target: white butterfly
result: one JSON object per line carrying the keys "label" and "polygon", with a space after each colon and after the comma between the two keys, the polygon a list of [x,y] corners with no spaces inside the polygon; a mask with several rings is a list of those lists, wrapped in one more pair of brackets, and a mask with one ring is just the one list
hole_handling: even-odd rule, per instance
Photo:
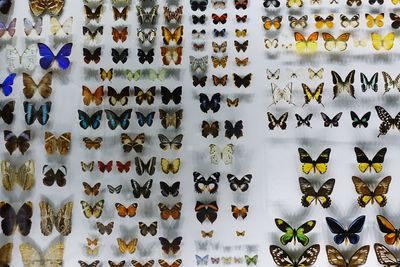
{"label": "white butterfly", "polygon": [[30,36],[33,31],[34,30],[38,36],[40,36],[42,32],[43,20],[40,16],[38,19],[33,22],[28,19],[29,18],[24,18],[24,29],[26,36]]}
{"label": "white butterfly", "polygon": [[65,35],[69,35],[72,33],[73,17],[69,17],[69,18],[65,20],[63,24],[61,24],[59,20],[55,17],[51,17],[50,20],[51,27],[50,28],[50,32],[54,35],[58,35],[61,30],[63,31]]}
{"label": "white butterfly", "polygon": [[233,144],[229,144],[225,147],[222,149],[221,149],[216,145],[211,143],[209,147],[210,149],[211,163],[218,165],[221,161],[225,163],[225,165],[231,164],[233,159],[234,146]]}
{"label": "white butterfly", "polygon": [[290,82],[282,89],[279,88],[275,83],[271,83],[272,96],[273,102],[271,105],[276,104],[280,101],[282,100],[288,102],[286,103],[295,105],[294,104],[292,101],[292,82]]}
{"label": "white butterfly", "polygon": [[273,72],[269,69],[266,70],[267,74],[267,79],[269,80],[273,79],[278,80],[280,77],[280,69],[275,70],[275,72]]}
{"label": "white butterfly", "polygon": [[264,44],[267,49],[276,48],[277,48],[279,43],[278,41],[279,40],[275,38],[273,39],[265,38],[264,40]]}
{"label": "white butterfly", "polygon": [[21,56],[18,51],[15,47],[14,47],[10,45],[7,46],[6,51],[6,61],[8,68],[11,72],[24,71],[33,71],[35,68],[37,64],[37,59],[38,49],[37,44],[33,44],[26,48],[22,54]]}
{"label": "white butterfly", "polygon": [[314,69],[308,68],[309,76],[310,79],[319,78],[319,79],[323,79],[324,69],[325,68],[321,68],[317,71],[312,70]]}

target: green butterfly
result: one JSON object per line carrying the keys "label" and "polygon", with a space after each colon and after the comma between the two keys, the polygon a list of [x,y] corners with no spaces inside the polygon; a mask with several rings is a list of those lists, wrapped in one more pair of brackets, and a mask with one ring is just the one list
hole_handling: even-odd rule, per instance
{"label": "green butterfly", "polygon": [[258,259],[258,255],[254,255],[253,257],[246,255],[245,256],[246,264],[247,266],[252,265],[257,265]]}
{"label": "green butterfly", "polygon": [[285,233],[285,234],[281,236],[280,241],[282,245],[286,245],[292,241],[293,239],[294,244],[296,244],[296,240],[304,246],[305,246],[309,243],[309,239],[305,234],[309,232],[314,228],[316,224],[316,220],[310,220],[299,226],[296,230],[283,220],[279,218],[275,218],[275,223],[279,230],[280,230]]}
{"label": "green butterfly", "polygon": [[133,81],[138,81],[141,77],[141,70],[137,70],[134,72],[133,72],[130,70],[126,70],[126,78],[130,81],[135,80]]}

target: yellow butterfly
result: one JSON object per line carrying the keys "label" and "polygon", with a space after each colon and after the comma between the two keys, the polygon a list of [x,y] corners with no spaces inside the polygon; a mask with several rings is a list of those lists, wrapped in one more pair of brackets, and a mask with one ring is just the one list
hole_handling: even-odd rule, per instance
{"label": "yellow butterfly", "polygon": [[353,41],[354,47],[358,48],[359,47],[366,47],[367,45],[367,40],[365,39],[353,39]]}
{"label": "yellow butterfly", "polygon": [[180,167],[180,158],[177,158],[171,161],[171,162],[168,160],[164,158],[161,158],[161,165],[162,171],[166,174],[168,174],[170,172],[174,174],[175,174],[179,171]]}
{"label": "yellow butterfly", "polygon": [[287,0],[286,5],[288,8],[292,8],[296,6],[298,7],[302,7],[303,5],[303,1],[301,0]]}
{"label": "yellow butterfly", "polygon": [[368,28],[372,28],[375,24],[378,27],[382,27],[384,24],[384,13],[381,13],[374,17],[370,14],[367,13],[365,14],[366,24]]}
{"label": "yellow butterfly", "polygon": [[334,24],[333,19],[334,21],[334,15],[332,14],[330,15],[328,15],[325,19],[318,15],[316,15],[314,16],[315,22],[316,20],[315,26],[317,29],[321,29],[325,26],[330,29],[333,28]]}
{"label": "yellow butterfly", "polygon": [[302,85],[305,98],[305,102],[303,105],[303,106],[309,103],[313,99],[323,106],[324,106],[322,103],[322,96],[324,85],[324,83],[319,84],[317,88],[314,92],[312,92],[308,85],[307,85],[303,83]]}
{"label": "yellow butterfly", "polygon": [[68,17],[70,18],[66,19],[64,23],[62,25],[56,17],[51,17],[50,20],[50,32],[54,35],[58,35],[61,30],[66,34],[64,35],[70,35],[72,32],[73,21],[73,17]]}
{"label": "yellow butterfly", "polygon": [[325,42],[324,46],[327,51],[331,51],[335,50],[342,51],[346,50],[347,46],[347,41],[349,40],[350,34],[351,33],[344,33],[340,35],[336,38],[334,38],[331,34],[327,33],[322,33],[323,38]]}
{"label": "yellow butterfly", "polygon": [[170,45],[173,43],[177,45],[179,45],[182,43],[183,37],[183,26],[181,25],[174,30],[174,32],[171,32],[167,27],[163,26],[162,27],[162,32],[163,40],[165,45]]}
{"label": "yellow butterfly", "polygon": [[105,69],[101,68],[100,69],[100,76],[102,80],[103,81],[107,80],[111,81],[113,77],[113,68],[109,69],[111,70],[106,71]]}
{"label": "yellow butterfly", "polygon": [[247,29],[239,30],[240,29],[235,29],[236,38],[237,37],[246,37],[247,35]]}
{"label": "yellow butterfly", "polygon": [[162,81],[166,79],[167,77],[167,73],[166,69],[162,68],[159,70],[149,69],[148,72],[148,78],[152,81],[158,80]]}
{"label": "yellow butterfly", "polygon": [[392,4],[395,5],[399,4],[400,1],[398,0],[392,0]]}
{"label": "yellow butterfly", "polygon": [[394,44],[395,36],[394,32],[391,32],[386,35],[387,36],[382,37],[382,36],[376,33],[372,33],[371,36],[372,44],[375,50],[380,50],[383,48],[386,50],[390,50],[393,48]]}
{"label": "yellow butterfly", "polygon": [[87,242],[86,251],[87,255],[91,255],[95,256],[98,255],[99,247],[99,240],[100,239],[96,238],[92,240],[88,238],[86,238]]}
{"label": "yellow butterfly", "polygon": [[118,245],[119,251],[123,254],[127,253],[132,254],[136,251],[138,240],[137,238],[131,240],[130,242],[126,243],[123,239],[119,238],[117,238]]}
{"label": "yellow butterfly", "polygon": [[42,254],[45,257],[41,257],[39,252],[30,244],[26,243],[22,243],[19,248],[22,260],[24,266],[63,266],[64,245],[61,241],[57,243],[53,244],[48,248],[46,252]]}
{"label": "yellow butterfly", "polygon": [[90,217],[99,218],[101,215],[103,210],[104,204],[104,200],[100,200],[100,201],[96,203],[93,207],[85,201],[81,201],[83,212],[86,218],[92,218]]}
{"label": "yellow butterfly", "polygon": [[127,70],[126,73],[126,77],[128,80],[129,81],[133,81],[131,80],[138,81],[141,77],[141,71],[140,69],[133,72],[131,70]]}
{"label": "yellow butterfly", "polygon": [[309,35],[310,36],[306,39],[301,33],[295,31],[294,36],[296,43],[295,45],[297,53],[301,54],[308,53],[313,53],[317,52],[318,46],[317,40],[318,40],[319,33],[315,32]]}
{"label": "yellow butterfly", "polygon": [[313,160],[307,151],[306,151],[302,148],[298,148],[299,157],[300,161],[302,164],[302,169],[305,174],[309,174],[313,169],[314,174],[318,171],[321,175],[322,174],[326,173],[328,167],[327,164],[329,161],[330,154],[331,150],[332,149],[328,148],[321,152],[321,153],[316,160]]}

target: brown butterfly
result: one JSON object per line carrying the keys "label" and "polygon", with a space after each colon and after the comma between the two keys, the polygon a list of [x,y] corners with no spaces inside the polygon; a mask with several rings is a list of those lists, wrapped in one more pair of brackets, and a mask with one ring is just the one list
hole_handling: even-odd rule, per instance
{"label": "brown butterfly", "polygon": [[202,238],[212,238],[214,233],[213,229],[212,231],[208,231],[208,232],[202,230],[201,233]]}
{"label": "brown butterfly", "polygon": [[328,260],[331,265],[340,267],[343,266],[356,266],[354,267],[360,266],[365,264],[367,260],[370,248],[369,245],[363,246],[356,251],[350,258],[348,261],[345,258],[341,252],[332,246],[328,245],[326,245],[326,251]]}
{"label": "brown butterfly", "polygon": [[37,91],[43,98],[47,98],[51,95],[52,91],[52,86],[51,88],[52,80],[52,72],[47,72],[42,78],[39,83],[40,84],[36,84],[31,75],[27,74],[28,73],[23,73],[23,86],[24,84],[23,92],[25,97],[29,99],[31,99],[35,94]]}
{"label": "brown butterfly", "polygon": [[249,57],[243,58],[245,59],[240,59],[237,57],[235,57],[235,61],[237,66],[239,67],[243,66],[243,67],[248,65],[249,61]]}
{"label": "brown butterfly", "polygon": [[87,172],[86,171],[92,172],[94,168],[94,163],[95,165],[94,161],[88,162],[90,163],[86,163],[82,161],[81,162],[81,167],[83,172]]}
{"label": "brown butterfly", "polygon": [[102,141],[104,140],[100,137],[96,137],[93,141],[92,139],[88,137],[84,137],[83,140],[84,144],[85,142],[85,147],[90,150],[91,149],[93,148],[97,150],[98,149],[102,146]]}
{"label": "brown butterfly", "polygon": [[110,266],[111,267],[123,267],[125,265],[125,261],[124,260],[118,263],[112,262],[114,261],[109,260],[108,262]]}
{"label": "brown butterfly", "polygon": [[120,19],[124,20],[125,21],[127,20],[128,16],[128,11],[129,7],[127,6],[125,6],[120,12],[114,5],[112,8],[114,20],[116,21]]}
{"label": "brown butterfly", "polygon": [[228,75],[224,75],[220,77],[216,76],[217,75],[212,75],[213,82],[214,86],[223,85],[221,86],[226,86],[228,79]]}
{"label": "brown butterfly", "polygon": [[78,263],[79,263],[81,267],[97,267],[100,263],[100,261],[98,260],[96,260],[89,264],[81,260],[79,260]]}
{"label": "brown butterfly", "polygon": [[161,267],[180,267],[182,263],[182,260],[180,259],[175,260],[175,261],[170,264],[165,261],[166,260],[160,259],[159,258],[158,262]]}
{"label": "brown butterfly", "polygon": [[226,103],[227,101],[227,106],[230,107],[238,107],[239,103],[240,99],[239,101],[239,98],[232,99],[228,98],[227,97]]}
{"label": "brown butterfly", "polygon": [[32,159],[26,162],[18,169],[14,166],[8,161],[3,160],[1,163],[1,173],[3,178],[2,181],[5,191],[12,191],[15,185],[19,185],[23,190],[30,190],[34,186],[35,182],[35,163]]}
{"label": "brown butterfly", "polygon": [[93,187],[88,184],[89,183],[83,182],[82,184],[84,188],[84,193],[89,196],[97,196],[100,192],[101,183],[96,183]]}
{"label": "brown butterfly", "polygon": [[3,219],[1,222],[1,228],[5,236],[10,236],[14,233],[17,227],[22,236],[27,236],[30,232],[32,224],[31,220],[33,213],[32,202],[29,201],[24,203],[17,212],[14,209],[10,204],[0,200],[0,215]]}
{"label": "brown butterfly", "polygon": [[159,203],[158,206],[160,210],[160,215],[163,220],[168,220],[170,217],[174,219],[174,220],[178,220],[179,219],[181,215],[182,204],[180,201],[170,208],[163,203]]}
{"label": "brown butterfly", "polygon": [[96,89],[94,93],[92,93],[90,89],[87,87],[83,85],[82,88],[83,103],[87,106],[89,106],[91,102],[94,102],[96,106],[98,106],[102,103],[104,94],[104,86],[100,86]]}
{"label": "brown butterfly", "polygon": [[183,14],[183,6],[180,6],[175,10],[174,11],[170,10],[168,6],[164,6],[164,16],[167,22],[168,21],[170,24],[172,20],[178,23],[181,21]]}
{"label": "brown butterfly", "polygon": [[169,128],[171,126],[177,129],[180,127],[183,116],[183,109],[181,109],[171,113],[168,113],[167,111],[160,109],[159,109],[161,124],[164,128],[165,129]]}
{"label": "brown butterfly", "polygon": [[44,176],[43,180],[43,184],[50,187],[51,186],[55,183],[60,187],[62,187],[66,185],[66,180],[65,176],[67,175],[67,170],[65,166],[64,165],[60,168],[55,171],[51,168],[48,168],[48,165],[44,165],[43,168],[42,172]]}
{"label": "brown butterfly", "polygon": [[102,224],[104,223],[98,222],[96,224],[98,230],[101,235],[105,235],[104,234],[110,235],[111,234],[113,230],[114,222],[110,222],[106,225]]}
{"label": "brown butterfly", "polygon": [[150,260],[144,263],[143,264],[135,260],[132,260],[131,263],[133,266],[134,267],[151,267],[153,266],[155,262],[154,260]]}
{"label": "brown butterfly", "polygon": [[375,201],[380,207],[384,207],[387,203],[387,199],[386,195],[388,192],[391,181],[391,175],[384,178],[377,184],[376,188],[372,191],[366,183],[361,179],[353,175],[352,180],[356,191],[359,195],[358,199],[358,203],[361,207],[365,207],[369,203],[373,204]]}
{"label": "brown butterfly", "polygon": [[128,35],[128,29],[129,28],[125,27],[120,30],[119,30],[116,28],[112,27],[112,35],[114,42],[118,43],[120,40],[123,44],[127,39]]}
{"label": "brown butterfly", "polygon": [[65,0],[29,0],[29,3],[30,9],[34,16],[36,17],[40,16],[47,11],[49,13],[53,16],[57,16],[60,14],[64,7]]}
{"label": "brown butterfly", "polygon": [[157,233],[157,221],[155,221],[150,224],[151,225],[146,225],[145,223],[141,222],[139,222],[139,226],[140,232],[142,235],[142,236],[146,236],[148,234],[155,236]]}
{"label": "brown butterfly", "polygon": [[130,139],[132,138],[127,134],[123,133],[121,135],[121,139],[122,147],[125,153],[128,153],[132,151],[133,149],[136,153],[140,153],[143,152],[144,145],[145,139],[145,135],[144,133],[138,134],[134,139]]}
{"label": "brown butterfly", "polygon": [[246,231],[236,231],[236,236],[240,237],[244,237],[246,235]]}
{"label": "brown butterfly", "polygon": [[45,143],[45,147],[47,154],[51,155],[52,154],[56,151],[58,150],[60,154],[61,155],[65,155],[69,153],[71,142],[71,132],[67,132],[62,134],[61,136],[57,138],[53,133],[46,131],[45,134],[44,139]]}
{"label": "brown butterfly", "polygon": [[181,249],[180,247],[182,239],[182,237],[177,237],[170,242],[169,240],[163,237],[159,237],[159,240],[162,246],[162,249],[164,253],[169,255],[170,254],[176,255],[180,250]]}
{"label": "brown butterfly", "polygon": [[241,43],[237,41],[234,41],[234,44],[237,52],[244,51],[242,52],[246,52],[247,48],[248,48],[249,42],[247,39],[245,42]]}
{"label": "brown butterfly", "polygon": [[227,64],[228,60],[228,56],[227,55],[220,57],[221,58],[215,56],[211,56],[211,58],[213,63],[213,67],[216,68],[220,66],[223,68],[225,68]]}
{"label": "brown butterfly", "polygon": [[206,121],[203,121],[202,124],[202,136],[206,138],[210,135],[214,138],[216,138],[219,134],[219,122],[217,121],[212,122],[211,124]]}
{"label": "brown butterfly", "polygon": [[40,215],[41,221],[40,225],[41,231],[44,236],[48,236],[52,233],[53,229],[53,225],[58,232],[63,236],[67,236],[71,233],[72,229],[72,217],[73,203],[72,201],[68,202],[60,208],[57,213],[49,203],[45,201],[41,201],[39,204],[40,210]]}

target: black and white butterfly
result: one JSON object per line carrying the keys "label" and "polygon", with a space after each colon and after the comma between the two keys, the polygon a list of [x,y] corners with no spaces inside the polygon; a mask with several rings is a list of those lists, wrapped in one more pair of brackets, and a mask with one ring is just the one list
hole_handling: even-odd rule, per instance
{"label": "black and white butterfly", "polygon": [[277,127],[282,128],[280,129],[284,130],[287,128],[287,124],[286,122],[288,118],[288,112],[283,113],[278,119],[271,113],[269,112],[267,112],[267,117],[269,121],[269,122],[268,126],[270,130],[274,130]]}
{"label": "black and white butterfly", "polygon": [[323,112],[320,112],[321,116],[324,121],[324,127],[338,127],[339,125],[339,121],[342,115],[342,112],[340,112],[337,114],[331,119],[328,115]]}
{"label": "black and white butterfly", "polygon": [[142,196],[146,199],[150,197],[153,180],[151,178],[142,185],[139,184],[136,180],[132,179],[131,180],[132,192],[134,197],[136,198],[140,198]]}
{"label": "black and white butterfly", "polygon": [[306,249],[301,255],[298,259],[293,259],[286,251],[281,248],[277,246],[273,245],[270,246],[270,252],[274,261],[276,265],[281,266],[295,267],[300,266],[308,267],[314,265],[314,264],[317,260],[320,250],[320,246],[319,244],[315,244]]}
{"label": "black and white butterfly", "polygon": [[350,111],[351,118],[353,122],[352,121],[352,126],[355,128],[359,127],[360,128],[362,127],[367,128],[368,126],[368,122],[370,118],[371,114],[371,112],[368,112],[364,114],[361,118],[354,112],[352,111]]}
{"label": "black and white butterfly", "polygon": [[370,80],[368,79],[364,73],[360,73],[361,85],[362,92],[364,92],[368,90],[366,89],[370,89],[377,93],[378,89],[378,72],[376,72],[371,78]]}
{"label": "black and white butterfly", "polygon": [[114,194],[118,194],[120,193],[122,189],[122,185],[119,185],[115,187],[111,185],[107,185],[107,186],[109,193],[113,194],[116,193]]}
{"label": "black and white butterfly", "polygon": [[199,193],[210,192],[208,193],[213,194],[217,192],[220,175],[220,173],[216,172],[210,175],[208,179],[206,179],[201,173],[194,171],[196,172],[193,172],[194,183],[194,187],[196,192]]}
{"label": "black and white butterfly", "polygon": [[238,179],[235,175],[231,174],[228,174],[227,177],[230,184],[230,187],[232,191],[239,191],[243,192],[247,191],[252,178],[252,174],[248,174],[244,175],[241,179]]}
{"label": "black and white butterfly", "polygon": [[355,70],[352,70],[346,77],[344,81],[342,79],[337,72],[333,71],[331,71],[332,76],[332,80],[334,85],[333,89],[334,95],[333,99],[335,99],[339,94],[343,92],[347,92],[348,94],[354,98],[355,98],[354,92],[354,88],[353,84],[354,82]]}
{"label": "black and white butterfly", "polygon": [[280,5],[280,1],[278,0],[264,0],[263,5],[266,8],[273,7],[278,8]]}
{"label": "black and white butterfly", "polygon": [[375,106],[376,111],[378,116],[382,121],[379,127],[379,133],[378,137],[381,135],[386,135],[388,131],[392,128],[392,129],[396,128],[400,131],[400,112],[393,118],[383,107],[379,106]]}
{"label": "black and white butterfly", "polygon": [[302,126],[306,126],[312,128],[311,125],[310,121],[312,118],[313,114],[309,114],[304,118],[302,118],[299,114],[295,114],[295,116],[297,120],[297,124],[296,128]]}
{"label": "black and white butterfly", "polygon": [[383,71],[382,70],[382,74],[384,79],[384,89],[385,93],[389,92],[393,87],[393,89],[397,88],[400,92],[400,74],[398,74],[396,78],[393,79],[387,72]]}

